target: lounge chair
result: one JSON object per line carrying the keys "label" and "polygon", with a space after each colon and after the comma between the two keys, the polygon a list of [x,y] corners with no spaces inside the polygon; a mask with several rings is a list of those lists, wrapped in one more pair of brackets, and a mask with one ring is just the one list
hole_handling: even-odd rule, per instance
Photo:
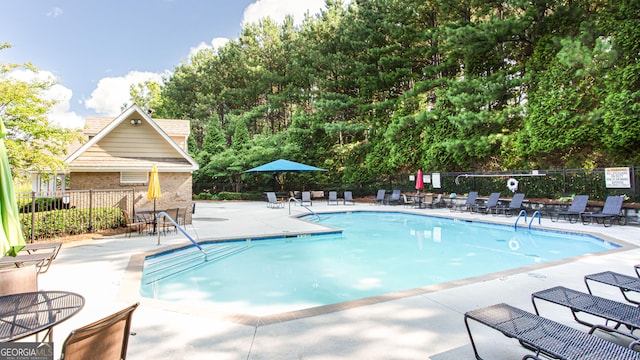
{"label": "lounge chair", "polygon": [[344,193],[344,197],[343,201],[344,205],[347,205],[349,203],[350,205],[354,205],[355,203],[355,202],[353,198],[352,191],[345,191]]}
{"label": "lounge chair", "polygon": [[58,253],[63,243],[61,242],[38,242],[34,243],[29,243],[24,246],[21,250],[26,252],[30,254],[38,251],[39,250],[49,250],[54,252],[54,259]]}
{"label": "lounge chair", "polygon": [[327,203],[329,205],[338,205],[337,191],[329,191]]}
{"label": "lounge chair", "polygon": [[270,208],[283,208],[285,203],[277,200],[277,198],[275,192],[268,192],[266,193],[267,197],[267,207]]}
{"label": "lounge chair", "polygon": [[23,254],[19,253],[15,256],[3,256],[0,260],[0,268],[5,267],[12,265],[18,268],[23,267],[29,265],[35,265],[39,273],[46,273],[54,259],[55,259],[57,255],[57,251],[39,251],[35,253],[31,253]]}
{"label": "lounge chair", "polygon": [[126,359],[128,343],[133,313],[139,304],[137,303],[102,319],[72,331],[62,345],[61,359],[68,360],[75,360],[90,359],[95,360]]}
{"label": "lounge chair", "polygon": [[301,205],[305,205],[306,202],[309,206],[310,206],[314,205],[311,199],[311,193],[307,191],[303,191],[305,192],[302,192]]}
{"label": "lounge chair", "polygon": [[[612,226],[614,220],[617,220],[620,225],[626,224],[626,216],[621,215],[621,211],[624,199],[620,196],[608,196],[605,201],[603,209],[600,213],[585,213],[581,214],[581,218],[584,225],[590,224],[595,220],[598,224],[602,219],[602,224],[606,227]],[[609,221],[609,225],[607,225],[607,220]]]}
{"label": "lounge chair", "polygon": [[[622,303],[609,299],[596,296],[564,287],[558,286],[552,288],[536,292],[531,295],[533,304],[536,314],[541,315],[536,302],[542,300],[555,304],[566,307],[570,309],[575,320],[579,323],[590,327],[592,332],[597,329],[610,333],[617,333],[632,338],[634,342],[639,338],[632,334],[636,329],[640,329],[640,308],[629,304]],[[615,323],[615,327],[610,327],[606,325],[594,324],[586,321],[585,317],[579,318],[578,313],[582,313],[597,317],[608,322],[610,321]],[[629,331],[628,333],[620,330],[620,325],[624,325]]]}
{"label": "lounge chair", "polygon": [[616,287],[619,289],[622,295],[627,302],[640,306],[640,301],[635,298],[631,298],[628,294],[633,293],[640,294],[640,280],[636,277],[623,274],[611,271],[606,271],[598,273],[586,275],[584,281],[590,294],[593,294],[590,284],[593,282],[604,284]]}
{"label": "lounge chair", "polygon": [[465,202],[460,204],[453,205],[451,209],[451,211],[471,211],[472,207],[476,205],[477,195],[478,197],[478,192],[473,191],[475,192],[469,192],[469,193]]}
{"label": "lounge chair", "polygon": [[572,223],[578,222],[582,213],[584,213],[588,203],[589,195],[576,195],[573,200],[568,210],[564,211],[560,211],[556,213],[551,215],[551,220],[556,222],[562,217]]}
{"label": "lounge chair", "polygon": [[386,192],[387,191],[383,189],[379,189],[377,192],[376,199],[375,197],[374,203],[379,205],[384,204],[385,200]]}
{"label": "lounge chair", "polygon": [[516,193],[512,198],[508,206],[497,206],[493,208],[493,215],[497,215],[501,212],[506,216],[510,216],[514,214],[514,211],[520,211],[522,207],[522,203],[524,199],[525,195],[521,193]]}
{"label": "lounge chair", "polygon": [[467,312],[464,317],[466,327],[476,359],[482,360],[472,336],[468,320],[473,320],[498,331],[507,337],[517,339],[523,347],[536,353],[525,355],[522,359],[540,359],[539,355],[560,359],[615,359],[619,360],[626,359],[640,359],[640,353],[615,343],[529,312],[503,303]]}
{"label": "lounge chair", "polygon": [[473,205],[471,207],[471,212],[481,212],[488,213],[492,211],[498,204],[500,196],[500,192],[493,192],[495,193],[491,193],[486,203]]}
{"label": "lounge chair", "polygon": [[387,204],[392,205],[396,205],[400,204],[401,199],[401,190],[397,189],[396,189],[392,191],[392,193],[387,202]]}

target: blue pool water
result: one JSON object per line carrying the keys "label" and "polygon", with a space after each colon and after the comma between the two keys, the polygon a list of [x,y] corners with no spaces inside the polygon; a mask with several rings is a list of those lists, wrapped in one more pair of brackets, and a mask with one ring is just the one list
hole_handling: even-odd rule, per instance
{"label": "blue pool water", "polygon": [[143,296],[170,301],[184,301],[223,306],[234,311],[254,315],[263,315],[312,307],[368,297],[487,274],[579,255],[612,249],[618,246],[591,236],[538,230],[515,229],[511,226],[467,222],[427,216],[388,212],[322,213],[319,223],[344,231],[323,235],[312,235],[266,239],[245,239],[233,242],[202,244],[210,260],[203,263],[201,254],[192,247],[150,257],[145,260],[141,290]]}

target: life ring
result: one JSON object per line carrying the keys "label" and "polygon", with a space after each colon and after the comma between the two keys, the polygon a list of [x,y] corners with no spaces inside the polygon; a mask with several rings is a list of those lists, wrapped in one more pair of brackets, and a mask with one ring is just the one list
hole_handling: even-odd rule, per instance
{"label": "life ring", "polygon": [[519,242],[515,239],[511,239],[508,244],[509,244],[509,246],[510,250],[515,251],[517,251],[520,247],[520,246]]}
{"label": "life ring", "polygon": [[518,182],[516,179],[512,178],[510,178],[509,180],[508,178],[507,185],[508,189],[513,192],[517,191],[518,187]]}

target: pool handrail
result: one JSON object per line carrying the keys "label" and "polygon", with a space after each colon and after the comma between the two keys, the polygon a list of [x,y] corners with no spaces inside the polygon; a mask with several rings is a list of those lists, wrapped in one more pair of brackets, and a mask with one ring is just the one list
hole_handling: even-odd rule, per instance
{"label": "pool handrail", "polygon": [[524,209],[520,211],[516,220],[514,224],[514,230],[517,230],[517,226],[518,222],[522,215],[524,218],[525,225],[527,222],[527,213]]}
{"label": "pool handrail", "polygon": [[[185,229],[180,226],[175,220],[164,211],[160,211],[157,215],[158,220],[161,216],[164,216],[186,237],[190,240],[199,251],[202,252],[205,257],[205,261],[209,260],[208,259],[208,255],[204,249],[187,233]],[[159,231],[157,232],[158,236],[157,245],[160,245],[160,233]]]}
{"label": "pool handrail", "polygon": [[312,210],[305,205],[303,204],[301,200],[296,198],[292,196],[293,197],[290,197],[288,201],[289,205],[289,215],[291,215],[291,201],[293,201],[297,203],[299,205],[303,207],[309,211],[310,213],[314,215],[320,220],[320,216]]}
{"label": "pool handrail", "polygon": [[531,229],[532,225],[533,222],[537,214],[538,221],[538,225],[542,224],[541,223],[541,215],[540,211],[536,210],[531,217],[528,228]]}

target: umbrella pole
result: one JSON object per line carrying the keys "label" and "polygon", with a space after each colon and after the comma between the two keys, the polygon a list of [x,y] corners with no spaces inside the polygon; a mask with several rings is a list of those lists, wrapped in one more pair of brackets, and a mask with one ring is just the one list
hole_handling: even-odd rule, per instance
{"label": "umbrella pole", "polygon": [[157,232],[157,222],[156,205],[156,199],[154,199],[153,216],[153,233],[156,234]]}

